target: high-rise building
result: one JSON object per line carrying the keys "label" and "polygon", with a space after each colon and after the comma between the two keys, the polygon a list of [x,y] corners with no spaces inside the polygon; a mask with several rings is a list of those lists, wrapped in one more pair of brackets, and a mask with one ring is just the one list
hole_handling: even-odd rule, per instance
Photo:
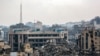
{"label": "high-rise building", "polygon": [[88,52],[93,51],[98,52],[99,51],[100,53],[100,29],[96,30],[94,28],[90,29],[91,28],[86,28],[86,29],[82,31],[78,38],[78,42],[77,43],[80,50],[80,51],[84,51]]}

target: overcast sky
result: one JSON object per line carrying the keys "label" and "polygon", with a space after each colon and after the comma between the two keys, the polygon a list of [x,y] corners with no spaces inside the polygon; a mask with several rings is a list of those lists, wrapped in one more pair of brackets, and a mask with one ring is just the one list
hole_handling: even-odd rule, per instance
{"label": "overcast sky", "polygon": [[[23,0],[23,23],[30,22],[28,21],[34,22],[34,20],[37,21],[42,21],[44,25],[45,24],[47,25],[56,24],[54,23],[58,24],[62,24],[68,22],[73,22],[77,21],[86,20],[84,21],[90,20],[96,16],[100,16],[100,0]],[[19,23],[20,17],[20,1],[22,0],[0,0],[0,25],[9,25]]]}

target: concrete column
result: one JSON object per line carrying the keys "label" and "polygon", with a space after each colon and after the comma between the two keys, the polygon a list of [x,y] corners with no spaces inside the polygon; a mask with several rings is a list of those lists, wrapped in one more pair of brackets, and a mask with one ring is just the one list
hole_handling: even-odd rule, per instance
{"label": "concrete column", "polygon": [[24,38],[22,33],[22,41],[21,39],[22,43],[23,45],[24,43]]}
{"label": "concrete column", "polygon": [[11,46],[12,52],[14,50],[13,45],[13,37],[14,37],[12,33],[11,35]]}
{"label": "concrete column", "polygon": [[20,34],[18,34],[18,50],[20,50]]}
{"label": "concrete column", "polygon": [[29,42],[28,39],[28,33],[27,36],[27,42]]}

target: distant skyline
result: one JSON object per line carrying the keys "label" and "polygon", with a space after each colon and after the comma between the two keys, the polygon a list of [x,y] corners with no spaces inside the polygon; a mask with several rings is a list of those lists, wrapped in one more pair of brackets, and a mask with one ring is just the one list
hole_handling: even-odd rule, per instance
{"label": "distant skyline", "polygon": [[[42,23],[48,25],[57,24],[63,24],[67,22],[76,22],[81,21],[83,20],[88,21],[92,19],[96,16],[100,16],[100,0],[23,0],[23,13],[22,11],[23,15],[23,23],[30,22],[39,21],[44,22]],[[20,19],[20,1],[22,0],[0,0],[0,25],[7,25],[7,26],[15,24],[21,22],[19,21]]]}

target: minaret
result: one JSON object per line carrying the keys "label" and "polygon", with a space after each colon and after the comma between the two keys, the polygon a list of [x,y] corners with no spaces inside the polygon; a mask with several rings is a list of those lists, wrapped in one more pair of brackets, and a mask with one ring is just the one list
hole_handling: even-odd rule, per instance
{"label": "minaret", "polygon": [[20,23],[22,23],[22,0],[21,0],[20,5]]}

